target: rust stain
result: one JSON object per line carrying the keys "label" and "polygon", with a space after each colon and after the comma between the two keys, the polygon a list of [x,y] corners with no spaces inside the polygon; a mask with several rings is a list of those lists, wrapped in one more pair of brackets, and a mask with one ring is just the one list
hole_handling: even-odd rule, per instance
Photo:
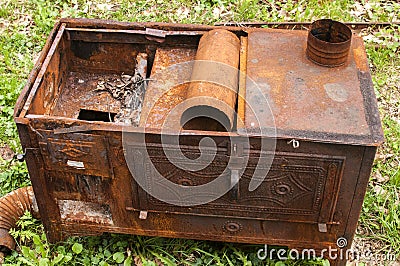
{"label": "rust stain", "polygon": [[246,99],[245,101],[246,93],[246,83],[247,75],[246,77],[247,67],[247,55],[248,41],[247,37],[241,37],[240,40],[241,40],[240,59],[239,87],[238,94],[238,108],[237,112],[238,114],[237,127],[243,127],[243,125],[245,118],[245,113]]}
{"label": "rust stain", "polygon": [[354,49],[353,50],[353,51],[355,63],[358,69],[365,72],[369,71],[368,61],[366,53],[364,47],[360,46]]}
{"label": "rust stain", "polygon": [[153,216],[153,220],[152,218],[151,221],[154,225],[155,226],[159,228],[159,230],[168,231],[172,232],[171,231],[171,230],[174,226],[173,227],[174,220],[170,218],[166,215],[162,214],[163,213],[158,214],[150,213],[152,214],[148,214]]}

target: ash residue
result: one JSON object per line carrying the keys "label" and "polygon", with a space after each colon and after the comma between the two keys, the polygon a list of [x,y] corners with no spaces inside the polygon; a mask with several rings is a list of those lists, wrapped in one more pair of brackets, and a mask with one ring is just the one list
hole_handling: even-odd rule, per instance
{"label": "ash residue", "polygon": [[130,124],[128,125],[138,126],[142,107],[142,103],[144,98],[145,92],[145,81],[141,75],[137,71],[133,76],[125,74],[123,74],[119,77],[107,78],[101,78],[98,82],[95,91],[100,92],[106,91],[115,99],[121,102],[121,108],[115,117],[113,122],[119,123]]}

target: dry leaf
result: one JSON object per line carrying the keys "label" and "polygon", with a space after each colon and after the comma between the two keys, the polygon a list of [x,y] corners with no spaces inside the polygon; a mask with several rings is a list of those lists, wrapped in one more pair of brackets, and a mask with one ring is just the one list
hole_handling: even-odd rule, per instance
{"label": "dry leaf", "polygon": [[100,4],[97,4],[97,8],[102,11],[110,11],[114,6],[113,4],[109,4],[104,3]]}
{"label": "dry leaf", "polygon": [[378,195],[384,195],[388,192],[386,190],[379,185],[375,185],[373,189],[374,192]]}
{"label": "dry leaf", "polygon": [[375,180],[379,183],[384,183],[388,181],[389,181],[390,177],[389,179],[389,176],[385,175],[385,176],[382,175],[378,169],[375,174],[373,176]]}
{"label": "dry leaf", "polygon": [[134,260],[134,265],[139,266],[143,266],[143,264],[141,258],[137,256],[134,256],[133,262]]}

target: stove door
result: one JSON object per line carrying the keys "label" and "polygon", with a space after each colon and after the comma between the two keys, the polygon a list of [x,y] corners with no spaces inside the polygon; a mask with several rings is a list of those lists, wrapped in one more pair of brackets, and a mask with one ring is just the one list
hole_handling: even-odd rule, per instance
{"label": "stove door", "polygon": [[[136,168],[133,174],[135,181],[141,184],[138,191],[141,210],[149,212],[161,212],[181,214],[253,219],[258,220],[273,220],[319,224],[329,224],[332,220],[344,164],[345,157],[316,154],[309,154],[290,152],[276,152],[272,153],[262,152],[256,149],[247,149],[247,160],[238,160],[227,147],[231,146],[229,141],[225,139],[216,139],[217,148],[202,151],[215,153],[212,161],[204,168],[197,171],[190,171],[190,160],[198,164],[207,162],[195,161],[203,155],[197,146],[184,145],[179,146],[148,143],[146,148],[142,146],[131,146],[131,159],[135,162]],[[180,194],[169,186],[168,182],[182,186],[192,194]],[[249,186],[252,179],[263,180],[255,190],[250,191]],[[274,156],[270,167],[261,163],[260,157],[264,158],[270,156]],[[174,202],[162,199],[164,194],[174,194],[178,200]],[[231,166],[231,161],[244,163],[242,168],[236,171]],[[210,181],[215,183],[214,188],[205,191],[200,187],[210,185]],[[204,199],[212,199],[202,204],[198,204],[200,196]],[[186,158],[178,157],[183,154]],[[233,182],[238,179],[237,185]]]}

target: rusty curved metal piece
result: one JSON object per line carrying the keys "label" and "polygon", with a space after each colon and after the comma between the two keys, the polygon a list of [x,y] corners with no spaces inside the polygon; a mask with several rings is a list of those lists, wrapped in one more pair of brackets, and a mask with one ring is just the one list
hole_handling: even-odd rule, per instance
{"label": "rusty curved metal piece", "polygon": [[33,190],[31,186],[28,187],[20,188],[13,191],[0,198],[0,252],[6,252],[14,249],[16,244],[14,238],[9,234],[9,230],[14,227],[19,219],[26,211],[30,211],[34,217],[38,217],[39,214]]}
{"label": "rusty curved metal piece", "polygon": [[215,29],[204,34],[200,40],[196,55],[191,78],[191,82],[187,90],[185,106],[181,121],[184,129],[229,131],[233,128],[235,107],[237,99],[238,81],[239,54],[240,50],[240,40],[235,34],[227,30],[221,29]]}

